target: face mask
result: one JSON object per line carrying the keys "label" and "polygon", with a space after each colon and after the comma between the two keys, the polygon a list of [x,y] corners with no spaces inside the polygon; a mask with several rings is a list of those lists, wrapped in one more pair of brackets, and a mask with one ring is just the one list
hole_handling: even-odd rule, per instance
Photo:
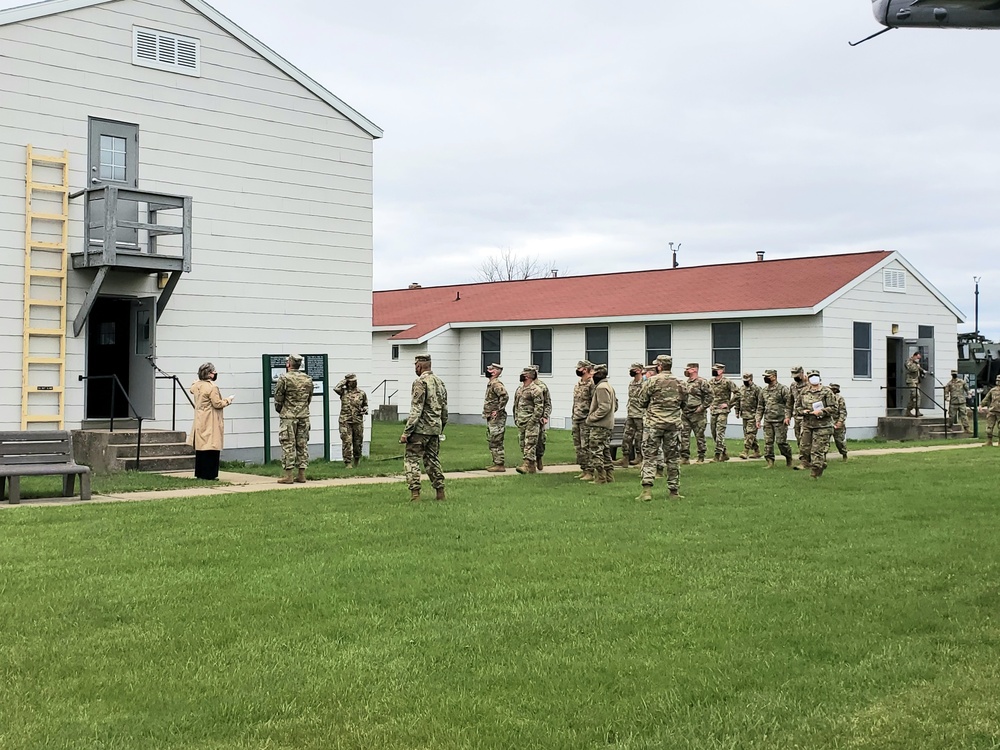
{"label": "face mask", "polygon": [[720,372],[721,371],[716,370],[712,370],[712,376],[714,377],[719,376]]}
{"label": "face mask", "polygon": [[578,368],[575,372],[578,377],[582,377],[584,373],[584,372],[582,368]]}
{"label": "face mask", "polygon": [[802,376],[798,375],[797,374],[794,378],[795,382],[800,383],[802,382]]}
{"label": "face mask", "polygon": [[838,389],[831,389],[834,394],[839,394],[840,392],[840,390]]}
{"label": "face mask", "polygon": [[748,386],[750,385],[752,381],[747,379],[744,379],[743,381],[744,385]]}
{"label": "face mask", "polygon": [[526,380],[526,376],[523,374],[522,373],[519,377],[520,382],[524,383]]}
{"label": "face mask", "polygon": [[212,373],[211,378],[209,378],[213,381],[217,380],[217,377],[218,373]]}
{"label": "face mask", "polygon": [[629,370],[629,375],[632,377],[634,377],[639,374],[639,371],[635,370]]}
{"label": "face mask", "polygon": [[770,377],[764,377],[764,382],[769,385],[773,383],[774,379]]}
{"label": "face mask", "polygon": [[953,379],[957,380],[958,379],[958,375],[953,373],[952,378]]}
{"label": "face mask", "polygon": [[820,377],[818,376],[810,376],[809,379],[809,383],[813,385],[818,385],[820,382]]}

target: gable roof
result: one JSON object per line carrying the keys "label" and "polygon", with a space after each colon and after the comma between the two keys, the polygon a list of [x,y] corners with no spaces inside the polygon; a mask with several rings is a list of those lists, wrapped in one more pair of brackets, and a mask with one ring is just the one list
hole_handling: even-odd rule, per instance
{"label": "gable roof", "polygon": [[421,343],[445,328],[538,323],[563,324],[596,321],[804,315],[815,314],[890,261],[897,260],[961,319],[963,315],[895,252],[881,251],[850,254],[749,262],[583,276],[469,284],[374,292],[373,297],[373,330],[400,331],[391,340]]}
{"label": "gable roof", "polygon": [[[384,131],[325,88],[211,6],[203,0],[180,0],[230,34],[308,90],[373,138],[381,138]],[[0,26],[11,24],[88,7],[114,2],[119,0],[41,0],[43,1],[0,11]]]}

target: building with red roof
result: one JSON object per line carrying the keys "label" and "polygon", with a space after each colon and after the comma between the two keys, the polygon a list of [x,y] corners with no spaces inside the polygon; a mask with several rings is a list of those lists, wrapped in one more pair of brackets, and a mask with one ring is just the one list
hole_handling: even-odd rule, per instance
{"label": "building with red roof", "polygon": [[[414,355],[431,354],[435,372],[447,382],[454,419],[469,422],[480,421],[486,363],[501,362],[512,393],[522,366],[537,364],[553,395],[552,426],[568,426],[577,360],[607,363],[620,400],[619,416],[625,415],[629,364],[650,361],[659,353],[672,354],[678,375],[687,362],[698,362],[704,375],[715,361],[726,365],[727,376],[737,379],[748,371],[760,385],[764,368],[775,368],[785,383],[794,364],[821,370],[824,383],[838,382],[849,405],[850,437],[874,436],[878,417],[900,413],[903,361],[919,347],[932,373],[947,373],[957,360],[957,327],[964,315],[897,252],[879,251],[773,260],[758,259],[748,262],[594,275],[400,289],[373,293],[373,372],[387,382],[373,395],[376,402],[399,390],[393,400],[405,412]],[[927,389],[927,409],[932,408],[933,389]]]}

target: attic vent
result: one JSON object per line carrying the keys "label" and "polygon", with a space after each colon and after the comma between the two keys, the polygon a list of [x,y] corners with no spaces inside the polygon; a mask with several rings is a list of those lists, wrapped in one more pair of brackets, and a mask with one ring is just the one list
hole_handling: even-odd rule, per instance
{"label": "attic vent", "polygon": [[200,41],[194,38],[133,26],[133,64],[193,76],[200,76]]}
{"label": "attic vent", "polygon": [[883,271],[883,290],[889,292],[906,292],[906,279],[905,272],[899,269],[885,268]]}

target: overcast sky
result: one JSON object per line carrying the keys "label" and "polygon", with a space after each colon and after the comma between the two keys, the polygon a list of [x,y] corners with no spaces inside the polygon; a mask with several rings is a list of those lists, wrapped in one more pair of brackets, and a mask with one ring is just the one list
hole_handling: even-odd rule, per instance
{"label": "overcast sky", "polygon": [[878,30],[868,1],[719,0],[715,2],[554,0],[454,1],[332,3],[327,0],[210,0],[212,5],[386,130],[375,146],[375,289],[472,281],[482,261],[506,248],[572,275],[668,266],[670,242],[681,243],[682,266],[749,260],[761,249],[769,259],[879,249],[898,250],[967,316],[962,330],[973,330],[974,276],[981,276],[980,331],[1000,339],[1000,277],[996,246],[1000,233],[997,67],[1000,31],[897,30],[852,49],[846,44]]}

